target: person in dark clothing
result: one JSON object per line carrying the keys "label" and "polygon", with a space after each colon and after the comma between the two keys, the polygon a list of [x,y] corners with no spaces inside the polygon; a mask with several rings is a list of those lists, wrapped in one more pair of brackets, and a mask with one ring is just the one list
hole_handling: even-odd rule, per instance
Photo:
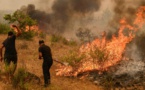
{"label": "person in dark clothing", "polygon": [[52,55],[50,47],[46,45],[45,44],[43,40],[39,40],[39,59],[42,59],[43,56],[43,65],[42,65],[44,80],[44,87],[47,87],[50,83],[51,78],[50,75],[50,71],[49,71],[53,63]]}
{"label": "person in dark clothing", "polygon": [[[8,37],[6,38],[2,44],[2,46],[0,48],[0,59],[1,63],[4,58],[4,61],[6,68],[8,66],[9,68],[11,61],[14,65],[14,67],[12,71],[12,75],[15,71],[17,66],[17,52],[15,47],[15,43],[16,37],[17,37],[21,34],[21,30],[15,25],[12,25],[11,28],[15,30],[16,30],[17,34],[16,35],[12,32],[14,31],[9,31],[8,33]],[[5,48],[4,57],[3,59],[3,53],[2,55],[3,49],[4,48]]]}

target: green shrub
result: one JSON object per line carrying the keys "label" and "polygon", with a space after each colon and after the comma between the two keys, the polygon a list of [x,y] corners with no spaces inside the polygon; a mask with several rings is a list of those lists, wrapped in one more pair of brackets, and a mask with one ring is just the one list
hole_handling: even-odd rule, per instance
{"label": "green shrub", "polygon": [[77,52],[73,51],[71,51],[62,57],[61,58],[62,62],[68,62],[70,66],[71,65],[72,66],[79,62],[84,58],[86,57],[83,55],[79,56]]}
{"label": "green shrub", "polygon": [[77,44],[77,42],[73,40],[67,40],[66,38],[62,38],[62,43],[65,45],[76,46]]}
{"label": "green shrub", "polygon": [[6,76],[9,78],[12,76],[15,71],[16,67],[16,64],[12,63],[13,64],[7,65],[9,64],[5,62],[5,66],[4,67]]}
{"label": "green shrub", "polygon": [[34,31],[30,31],[26,32],[22,32],[21,36],[18,38],[28,40],[32,40],[32,39],[35,35]]}
{"label": "green shrub", "polygon": [[0,22],[0,34],[7,34],[8,32],[9,30],[10,32],[10,27],[6,24],[1,24]]}
{"label": "green shrub", "polygon": [[43,32],[39,34],[39,37],[43,39],[47,38],[46,37],[46,33],[43,33]]}
{"label": "green shrub", "polygon": [[25,79],[27,76],[27,74],[24,68],[19,68],[17,73],[13,76],[12,81],[12,83],[13,87],[21,90],[26,90],[29,89],[25,86],[28,84],[25,83]]}
{"label": "green shrub", "polygon": [[51,44],[52,43],[56,42],[60,42],[65,45],[68,45],[73,46],[77,45],[77,42],[73,40],[67,40],[66,38],[59,35],[52,35],[50,39]]}
{"label": "green shrub", "polygon": [[59,35],[52,35],[50,39],[51,42],[57,42],[61,40],[63,38]]}
{"label": "green shrub", "polygon": [[70,42],[69,40],[69,45],[74,46],[78,45],[77,44],[77,42],[73,40],[71,40]]}
{"label": "green shrub", "polygon": [[94,59],[97,59],[99,63],[102,63],[107,60],[108,56],[105,52],[105,50],[100,50],[100,49],[96,47],[94,51],[91,50],[90,52],[90,56]]}

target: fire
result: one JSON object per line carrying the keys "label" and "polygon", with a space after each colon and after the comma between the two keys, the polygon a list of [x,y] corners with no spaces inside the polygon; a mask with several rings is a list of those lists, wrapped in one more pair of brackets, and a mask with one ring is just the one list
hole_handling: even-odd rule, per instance
{"label": "fire", "polygon": [[141,6],[138,10],[138,11],[136,15],[137,17],[134,22],[135,25],[139,26],[140,29],[143,25],[144,23],[145,25],[145,6]]}
{"label": "fire", "polygon": [[35,33],[40,33],[42,31],[40,31],[38,26],[36,25],[32,25],[34,26],[26,26],[26,28],[25,32],[32,31],[37,32]]}
{"label": "fire", "polygon": [[[32,25],[34,26],[26,26],[25,30],[24,31],[24,32],[33,31],[36,33],[40,34],[42,30],[41,31],[37,25]],[[16,32],[18,31],[16,29],[12,27],[12,25],[9,26],[14,29],[15,33]]]}
{"label": "fire", "polygon": [[[138,10],[136,14],[136,17],[133,23],[135,25],[129,25],[125,18],[124,18],[120,20],[120,27],[118,31],[118,35],[117,36],[113,35],[111,40],[107,40],[105,35],[104,33],[101,39],[98,38],[91,42],[85,45],[81,46],[79,51],[80,55],[84,55],[86,56],[85,59],[81,60],[77,65],[76,67],[66,66],[61,66],[57,73],[57,75],[64,76],[76,76],[81,73],[89,71],[96,70],[101,72],[105,71],[110,67],[114,65],[119,64],[117,63],[123,59],[123,54],[126,48],[127,44],[131,42],[135,36],[135,34],[134,33],[142,27],[145,22],[145,6],[141,6]],[[123,31],[127,29],[129,31],[128,35],[124,35]]]}

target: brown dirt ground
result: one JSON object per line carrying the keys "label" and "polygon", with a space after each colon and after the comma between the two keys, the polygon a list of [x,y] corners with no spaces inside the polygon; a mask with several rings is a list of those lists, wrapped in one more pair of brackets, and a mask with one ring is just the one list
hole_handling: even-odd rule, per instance
{"label": "brown dirt ground", "polygon": [[[83,79],[73,78],[64,77],[56,76],[56,69],[58,64],[55,61],[52,67],[50,73],[51,71],[51,77],[52,77],[51,81],[51,85],[49,87],[45,88],[44,89],[41,85],[43,84],[42,64],[42,60],[39,60],[38,57],[38,42],[39,38],[37,37],[35,37],[33,41],[17,40],[16,41],[16,46],[18,54],[18,64],[17,69],[21,67],[25,68],[27,71],[38,76],[41,80],[41,83],[39,84],[34,83],[30,83],[27,85],[28,89],[29,90],[104,90],[100,87],[95,85],[91,82],[87,80]],[[50,36],[46,37],[45,41],[47,45],[51,46],[52,50],[53,58],[57,58],[62,56],[71,49],[73,49],[72,47],[61,45],[63,44],[59,44],[55,45],[56,44],[51,45],[49,41],[49,37]],[[9,84],[6,76],[1,76],[2,78],[0,80],[0,90],[18,90],[13,88],[10,82]],[[2,41],[8,36],[4,35],[0,35],[0,43],[4,42]],[[2,69],[4,65],[3,66],[3,62],[0,62],[1,68]]]}

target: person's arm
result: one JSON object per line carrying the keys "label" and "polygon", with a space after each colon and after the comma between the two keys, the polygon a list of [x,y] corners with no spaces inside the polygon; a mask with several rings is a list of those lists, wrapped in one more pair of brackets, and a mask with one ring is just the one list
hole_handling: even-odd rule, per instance
{"label": "person's arm", "polygon": [[42,59],[42,54],[43,53],[39,52],[39,59]]}
{"label": "person's arm", "polygon": [[4,46],[3,44],[0,48],[0,60],[2,63],[3,57],[3,55],[2,57],[3,53],[2,54]]}
{"label": "person's arm", "polygon": [[42,59],[42,48],[40,46],[38,49],[39,55],[39,59]]}
{"label": "person's arm", "polygon": [[21,35],[22,31],[15,25],[11,25],[13,26],[11,27],[15,29],[17,34],[16,35],[17,37]]}

